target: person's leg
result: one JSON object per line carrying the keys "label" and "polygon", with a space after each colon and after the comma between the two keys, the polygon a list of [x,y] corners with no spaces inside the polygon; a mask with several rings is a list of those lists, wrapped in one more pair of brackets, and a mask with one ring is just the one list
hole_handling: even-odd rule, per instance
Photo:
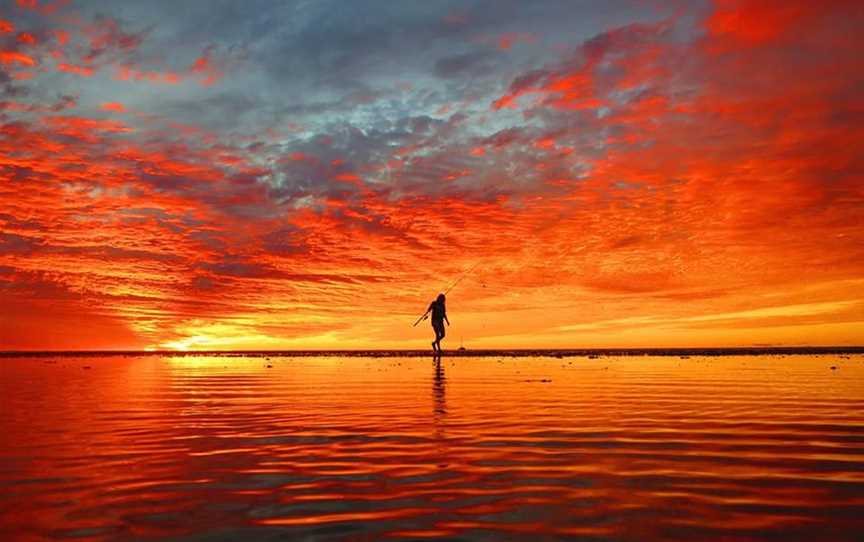
{"label": "person's leg", "polygon": [[445,333],[443,323],[439,325],[436,325],[435,330],[436,336],[436,340],[438,351],[441,351],[441,341],[444,337]]}

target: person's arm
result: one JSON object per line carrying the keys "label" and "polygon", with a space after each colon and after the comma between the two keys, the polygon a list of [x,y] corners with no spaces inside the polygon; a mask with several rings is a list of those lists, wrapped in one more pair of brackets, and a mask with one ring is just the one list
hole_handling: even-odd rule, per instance
{"label": "person's arm", "polygon": [[443,311],[443,315],[444,319],[449,327],[450,323],[446,313],[446,307]]}
{"label": "person's arm", "polygon": [[429,311],[431,310],[431,305],[430,308],[414,322],[413,326],[415,326],[421,322],[422,321],[428,318]]}

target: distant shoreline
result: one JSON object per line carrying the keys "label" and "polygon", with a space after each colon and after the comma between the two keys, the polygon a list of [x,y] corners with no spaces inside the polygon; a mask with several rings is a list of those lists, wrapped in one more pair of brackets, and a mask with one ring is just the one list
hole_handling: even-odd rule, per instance
{"label": "distant shoreline", "polygon": [[[802,355],[825,354],[864,354],[864,346],[815,346],[811,347],[740,347],[718,348],[592,348],[570,349],[487,349],[443,350],[443,357],[556,357],[627,356],[722,356],[745,355]],[[0,351],[0,358],[53,356],[72,357],[120,356],[146,356],[201,357],[209,356],[228,357],[369,357],[381,358],[402,357],[428,357],[432,355],[431,350],[281,350],[189,351],[160,350],[152,351],[115,350],[61,351]]]}

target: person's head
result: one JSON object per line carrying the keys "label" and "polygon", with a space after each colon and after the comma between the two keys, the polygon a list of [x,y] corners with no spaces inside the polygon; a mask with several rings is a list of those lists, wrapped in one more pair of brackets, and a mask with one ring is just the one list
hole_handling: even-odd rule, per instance
{"label": "person's head", "polygon": [[440,303],[444,303],[445,301],[445,295],[444,293],[440,293],[437,297],[436,301]]}

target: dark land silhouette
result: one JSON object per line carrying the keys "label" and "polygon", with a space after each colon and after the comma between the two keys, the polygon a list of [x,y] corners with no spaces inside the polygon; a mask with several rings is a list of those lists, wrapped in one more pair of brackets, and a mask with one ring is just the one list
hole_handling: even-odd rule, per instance
{"label": "dark land silhouette", "polygon": [[[443,350],[439,354],[453,357],[560,357],[647,356],[777,356],[833,354],[864,354],[864,346],[777,346],[773,347],[720,347],[702,348],[692,347],[670,348],[531,348]],[[309,357],[326,356],[388,358],[428,356],[428,350],[406,349],[321,349],[317,350],[200,350],[194,351],[154,350],[21,350],[0,352],[2,358],[51,356],[58,357],[152,356],[193,357],[218,356],[227,357]]]}

